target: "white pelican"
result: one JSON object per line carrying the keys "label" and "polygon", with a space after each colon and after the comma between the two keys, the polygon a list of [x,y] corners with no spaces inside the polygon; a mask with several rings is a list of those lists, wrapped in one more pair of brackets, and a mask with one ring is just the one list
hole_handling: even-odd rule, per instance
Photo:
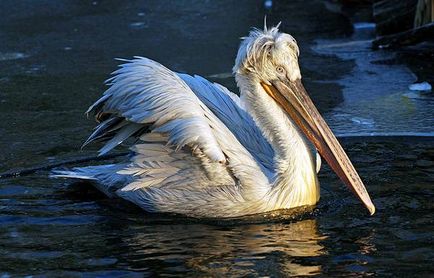
{"label": "white pelican", "polygon": [[365,205],[371,214],[375,213],[375,208],[361,180],[346,154],[308,96],[301,82],[301,75],[298,63],[299,49],[295,40],[291,35],[279,32],[278,26],[268,29],[265,25],[264,30],[254,29],[242,40],[233,69],[240,92],[240,98],[219,84],[210,82],[200,76],[177,73],[150,59],[139,57],[125,61],[107,82],[110,86],[99,100],[88,109],[87,113],[94,112],[98,125],[85,144],[95,141],[106,141],[99,153],[103,155],[130,137],[135,140],[131,147],[132,155],[124,163],[75,168],[70,171],[57,171],[54,176],[92,180],[101,191],[112,197],[117,196],[128,200],[149,212],[169,212],[195,217],[234,217],[316,204],[321,196],[317,176],[320,165],[318,151],[331,167]]}

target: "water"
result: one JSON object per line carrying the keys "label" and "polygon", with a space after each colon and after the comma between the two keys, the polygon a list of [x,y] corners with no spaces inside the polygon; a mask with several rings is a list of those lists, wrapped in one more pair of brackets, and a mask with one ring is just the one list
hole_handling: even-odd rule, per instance
{"label": "water", "polygon": [[[362,24],[353,35],[350,21],[341,14],[327,10],[320,1],[272,2],[271,7],[264,7],[264,1],[190,1],[184,5],[165,1],[129,2],[107,1],[1,2],[0,14],[0,171],[63,161],[93,155],[97,145],[79,152],[79,146],[95,125],[82,114],[104,89],[102,82],[115,67],[114,57],[148,56],[175,70],[201,74],[236,90],[230,71],[240,38],[252,26],[262,26],[263,14],[267,12],[269,22],[283,21],[282,28],[296,37],[302,50],[301,63],[305,85],[336,133],[351,136],[343,139],[344,146],[366,184],[377,208],[376,216],[368,217],[366,211],[325,165],[320,174],[322,196],[319,205],[311,211],[296,215],[284,211],[229,221],[212,222],[171,216],[147,214],[125,202],[108,199],[87,184],[71,184],[67,181],[48,179],[46,170],[30,175],[0,180],[0,273],[6,277],[10,275],[57,276],[150,276],[154,275],[223,276],[230,274],[234,276],[370,276],[429,276],[433,271],[434,248],[433,240],[434,152],[432,99],[430,94],[408,97],[408,86],[416,81],[409,68],[394,62],[393,53],[373,52],[368,49],[371,24]],[[423,137],[396,135],[424,135]]]}
{"label": "water", "polygon": [[322,200],[318,208],[298,221],[289,221],[284,214],[275,216],[272,221],[261,217],[236,222],[206,223],[164,215],[147,215],[125,203],[107,199],[87,185],[68,185],[67,181],[47,180],[45,172],[30,176],[1,181],[0,188],[2,213],[1,217],[0,240],[2,244],[0,266],[3,272],[19,274],[49,274],[56,275],[85,273],[94,275],[111,274],[169,274],[224,275],[228,273],[239,276],[250,275],[281,275],[285,274],[302,275],[327,274],[331,276],[364,275],[375,274],[412,275],[416,264],[419,275],[428,274],[433,271],[432,262],[434,255],[432,231],[434,227],[433,217],[434,145],[433,141],[407,142],[401,138],[395,141],[359,143],[352,141],[344,143],[366,183],[377,207],[377,215],[369,218],[365,210],[328,169],[321,172],[323,188]]}
{"label": "water", "polygon": [[330,82],[336,82],[343,87],[343,101],[326,114],[326,118],[337,134],[350,136],[363,134],[372,135],[422,134],[434,136],[433,130],[434,116],[434,107],[433,94],[428,93],[412,92],[412,88],[415,87],[416,76],[408,68],[398,64],[394,64],[395,53],[381,50],[373,52],[371,48],[371,39],[374,38],[373,34],[362,28],[355,28],[354,34],[350,37],[331,40],[318,39],[313,49],[319,53],[327,55],[335,55],[341,59],[353,61],[355,65],[351,71],[338,79],[322,81],[325,83]]}

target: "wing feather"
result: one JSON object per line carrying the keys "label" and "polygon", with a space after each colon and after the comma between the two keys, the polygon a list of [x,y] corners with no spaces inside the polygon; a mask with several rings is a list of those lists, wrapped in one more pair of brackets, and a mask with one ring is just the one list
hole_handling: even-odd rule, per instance
{"label": "wing feather", "polygon": [[214,161],[225,161],[225,157],[214,136],[205,116],[205,112],[197,97],[179,76],[160,64],[148,58],[136,57],[132,60],[124,60],[128,63],[122,65],[113,73],[113,77],[108,80],[110,87],[99,100],[88,109],[87,113],[95,112],[97,121],[102,121],[95,131],[87,141],[91,141],[105,135],[109,130],[105,128],[113,121],[113,117],[121,117],[130,124],[119,129],[113,136],[104,147],[100,150],[100,154],[106,153],[139,130],[139,126],[149,125],[150,131],[169,132],[169,142],[179,149],[186,145],[194,149],[201,148],[207,156]]}
{"label": "wing feather", "polygon": [[265,138],[251,116],[246,111],[239,97],[223,86],[217,83],[213,83],[198,75],[192,76],[185,74],[178,74],[204,104],[216,115],[235,136],[239,142],[243,145],[262,166],[266,168],[270,175],[274,168],[273,164],[274,152],[270,144]]}
{"label": "wing feather", "polygon": [[[202,91],[185,82],[188,78],[183,78],[156,62],[146,58],[136,57],[122,65],[107,82],[110,86],[99,100],[88,109],[88,113],[93,112],[100,123],[88,141],[99,140],[107,140],[106,145],[99,151],[104,154],[128,138],[133,137],[141,141],[132,146],[133,154],[129,164],[115,174],[127,177],[132,181],[117,190],[117,194],[151,211],[159,207],[161,211],[169,210],[165,204],[176,202],[192,205],[184,208],[190,210],[202,203],[207,207],[202,197],[212,195],[217,200],[227,202],[220,207],[224,210],[229,206],[235,206],[241,200],[260,200],[270,188],[271,171],[266,169],[272,164],[272,150],[263,139],[259,131],[246,111],[242,109],[239,99],[222,86],[210,83],[204,79],[193,77]],[[255,143],[248,145],[249,135]]]}

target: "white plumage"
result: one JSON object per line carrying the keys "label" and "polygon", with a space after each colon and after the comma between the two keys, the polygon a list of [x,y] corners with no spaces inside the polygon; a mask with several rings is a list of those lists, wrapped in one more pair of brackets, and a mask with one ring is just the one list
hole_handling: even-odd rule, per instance
{"label": "white plumage", "polygon": [[131,146],[132,156],[120,164],[75,168],[70,171],[55,171],[54,176],[94,180],[99,188],[108,195],[122,197],[151,212],[171,212],[196,217],[232,217],[306,205],[313,205],[319,200],[319,186],[316,175],[315,148],[309,144],[291,119],[273,98],[259,84],[275,77],[275,65],[284,64],[289,79],[294,80],[301,77],[298,65],[298,46],[290,35],[278,32],[277,28],[254,30],[242,41],[234,69],[241,98],[217,83],[212,83],[201,77],[176,73],[150,59],[137,57],[124,63],[108,81],[110,87],[97,102],[88,109],[87,113],[94,113],[99,124],[85,144],[95,141],[105,141],[105,145],[99,150],[100,154],[106,153],[129,138],[136,138],[135,143]]}

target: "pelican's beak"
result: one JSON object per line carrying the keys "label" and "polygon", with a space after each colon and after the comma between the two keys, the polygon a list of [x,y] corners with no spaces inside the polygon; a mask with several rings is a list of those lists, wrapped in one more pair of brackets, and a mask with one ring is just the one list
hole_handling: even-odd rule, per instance
{"label": "pelican's beak", "polygon": [[372,216],[375,212],[375,208],[365,187],[354,167],[340,144],[314,105],[303,86],[300,79],[293,82],[288,80],[287,82],[278,81],[274,81],[269,85],[262,83],[261,84],[264,89],[289,115],[299,127],[306,136],[315,146],[321,155],[340,178],[354,193],[362,202],[369,211]]}

